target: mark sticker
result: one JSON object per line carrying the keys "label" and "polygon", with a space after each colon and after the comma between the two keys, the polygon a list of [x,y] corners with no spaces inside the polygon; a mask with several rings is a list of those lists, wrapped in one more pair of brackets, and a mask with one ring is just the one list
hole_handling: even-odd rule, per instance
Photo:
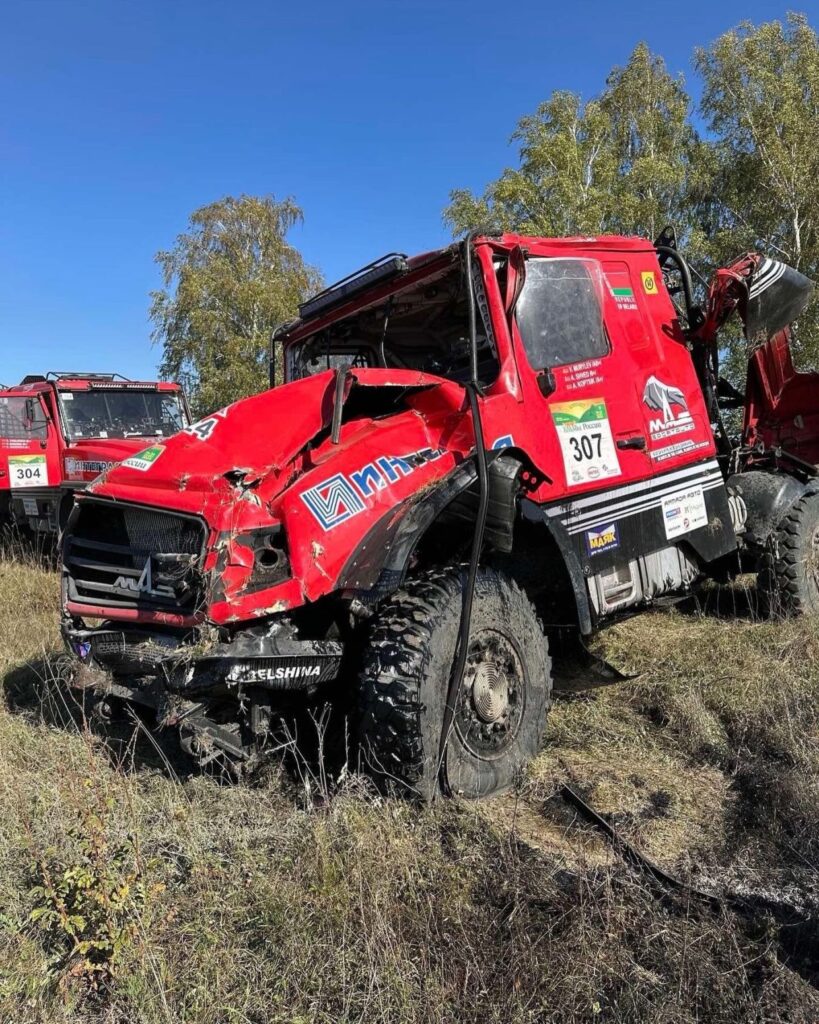
{"label": "mark sticker", "polygon": [[613,522],[597,530],[588,530],[585,535],[587,551],[590,556],[610,550],[615,549],[619,547],[619,534],[616,522]]}
{"label": "mark sticker", "polygon": [[8,457],[9,466],[10,484],[12,488],[38,487],[48,485],[48,475],[46,457],[43,453],[38,455],[12,455]]}
{"label": "mark sticker", "polygon": [[156,445],[145,449],[122,462],[123,465],[143,472],[149,470],[165,449],[163,445]]}
{"label": "mark sticker", "polygon": [[654,295],[658,294],[658,289],[655,274],[653,271],[642,271],[641,276],[644,292],[648,295]]}
{"label": "mark sticker", "polygon": [[621,475],[605,402],[602,398],[553,404],[550,408],[553,421],[559,438],[568,486],[576,486]]}
{"label": "mark sticker", "polygon": [[666,538],[670,540],[707,525],[708,520],[703,490],[702,486],[695,486],[670,495],[662,500],[661,507]]}

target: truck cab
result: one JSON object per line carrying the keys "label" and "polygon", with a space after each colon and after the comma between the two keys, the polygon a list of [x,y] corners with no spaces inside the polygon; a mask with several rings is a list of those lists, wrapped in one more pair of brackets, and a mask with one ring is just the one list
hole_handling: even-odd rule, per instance
{"label": "truck cab", "polygon": [[55,535],[66,521],[75,493],[123,458],[145,447],[145,441],[172,435],[191,421],[183,392],[177,384],[132,381],[115,374],[95,374],[74,372],[27,376],[19,385],[0,390],[0,515],[33,534]]}

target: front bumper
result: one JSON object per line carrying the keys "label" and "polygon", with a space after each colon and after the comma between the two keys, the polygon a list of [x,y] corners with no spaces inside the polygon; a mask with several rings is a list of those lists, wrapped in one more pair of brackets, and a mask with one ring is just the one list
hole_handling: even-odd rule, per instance
{"label": "front bumper", "polygon": [[62,628],[65,643],[86,669],[85,679],[94,674],[110,673],[119,686],[153,691],[158,686],[170,693],[182,695],[203,695],[209,692],[234,693],[240,698],[246,690],[310,693],[322,684],[338,678],[344,647],[337,641],[300,639],[284,631],[262,635],[242,632],[228,642],[211,642],[191,633],[171,633],[139,629],[120,629],[108,624],[96,629],[81,628],[66,620]]}

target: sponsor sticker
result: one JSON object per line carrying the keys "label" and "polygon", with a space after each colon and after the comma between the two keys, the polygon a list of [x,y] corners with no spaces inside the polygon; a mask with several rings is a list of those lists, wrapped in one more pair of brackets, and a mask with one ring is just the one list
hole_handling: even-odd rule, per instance
{"label": "sponsor sticker", "polygon": [[48,473],[45,453],[36,455],[9,455],[8,460],[9,464],[10,486],[14,488],[37,487],[48,485]]}
{"label": "sponsor sticker", "polygon": [[621,475],[604,398],[597,398],[553,404],[549,407],[561,447],[568,486],[576,486]]}
{"label": "sponsor sticker", "polygon": [[91,473],[97,476],[111,468],[115,464],[111,461],[93,460],[83,460],[75,458],[66,458],[66,473],[69,478],[83,478],[85,474]]}
{"label": "sponsor sticker", "polygon": [[684,454],[688,454],[709,447],[709,441],[694,442],[691,438],[660,448],[651,451],[651,458],[658,463]]}
{"label": "sponsor sticker", "polygon": [[658,289],[655,274],[653,271],[642,271],[641,276],[644,293],[648,295],[654,295],[658,294]]}
{"label": "sponsor sticker", "polygon": [[122,465],[141,471],[148,471],[165,449],[163,445],[155,445],[145,449],[123,461]]}
{"label": "sponsor sticker", "polygon": [[36,516],[38,513],[38,505],[36,499],[24,495],[21,500],[22,500],[23,509],[26,516]]}
{"label": "sponsor sticker", "polygon": [[651,375],[646,382],[643,393],[643,403],[654,415],[649,416],[649,434],[652,441],[660,441],[694,430],[694,421],[689,411],[684,393],[678,387],[666,383]]}
{"label": "sponsor sticker", "polygon": [[[337,473],[301,493],[301,499],[324,530],[328,531],[364,511],[367,499],[410,475],[420,466],[440,458],[446,454],[446,449],[425,448],[402,456],[381,456],[350,474]],[[511,435],[495,440],[493,447],[499,447],[498,442],[508,439],[512,443]]]}
{"label": "sponsor sticker", "polygon": [[616,522],[612,523],[597,530],[587,530],[585,534],[587,551],[590,556],[618,548],[619,546],[619,532]]}
{"label": "sponsor sticker", "polygon": [[228,673],[227,678],[230,682],[258,683],[265,682],[286,682],[293,680],[305,679],[319,681],[323,667],[318,663],[302,663],[294,665],[269,665],[258,667],[250,665],[238,665],[232,666]]}
{"label": "sponsor sticker", "polygon": [[694,486],[670,495],[662,500],[661,507],[666,538],[670,540],[707,525],[708,520],[703,490],[702,486]]}

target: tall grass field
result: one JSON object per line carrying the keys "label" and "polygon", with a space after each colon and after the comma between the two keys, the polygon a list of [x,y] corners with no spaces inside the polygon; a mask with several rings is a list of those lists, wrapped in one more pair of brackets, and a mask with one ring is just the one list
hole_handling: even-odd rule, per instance
{"label": "tall grass field", "polygon": [[[752,589],[722,589],[681,610],[650,612],[609,629],[600,639],[600,652],[634,679],[555,698],[545,747],[514,792],[475,805],[451,801],[425,808],[379,797],[349,764],[326,774],[285,747],[238,784],[183,768],[170,737],[155,736],[136,719],[109,731],[95,725],[65,683],[67,666],[58,635],[58,576],[52,567],[21,552],[6,551],[0,571],[0,1022],[104,1022],[116,1024],[333,1024],[337,1022],[652,1022],[810,1022],[819,1020],[819,629],[809,622],[764,622],[755,614]],[[749,894],[749,907],[665,889],[627,861],[559,798],[564,782],[578,790],[641,852],[700,891]]]}

